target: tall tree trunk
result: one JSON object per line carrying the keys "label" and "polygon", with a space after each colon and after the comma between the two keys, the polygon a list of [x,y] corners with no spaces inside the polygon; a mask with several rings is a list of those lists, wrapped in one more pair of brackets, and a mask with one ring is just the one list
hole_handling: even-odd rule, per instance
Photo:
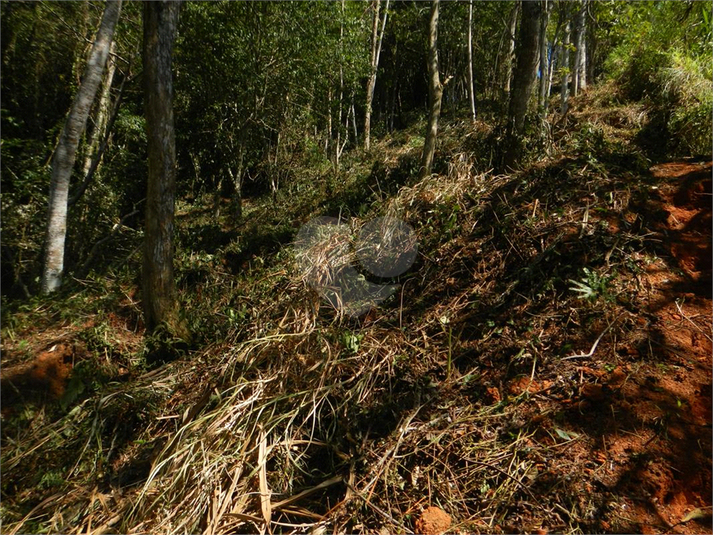
{"label": "tall tree trunk", "polygon": [[81,198],[91,182],[101,162],[109,141],[113,127],[119,111],[123,94],[123,89],[128,77],[128,73],[123,78],[118,90],[118,94],[113,106],[108,120],[103,128],[103,134],[97,150],[90,162],[90,165],[85,174],[82,182],[76,189],[73,195],[69,197],[68,204],[70,208]]}
{"label": "tall tree trunk", "polygon": [[576,54],[575,55],[573,74],[573,94],[576,96],[582,91],[586,89],[587,83],[586,76],[587,72],[586,63],[587,56],[586,49],[586,36],[587,32],[586,23],[586,17],[587,5],[586,0],[582,0],[581,7],[576,16],[575,39]]}
{"label": "tall tree trunk", "polygon": [[367,151],[370,147],[370,130],[371,124],[372,106],[377,74],[381,48],[387,19],[389,4],[390,0],[387,0],[381,27],[381,30],[379,34],[379,25],[381,0],[373,0],[374,15],[372,27],[370,76],[367,85],[364,134],[364,146]]}
{"label": "tall tree trunk", "polygon": [[476,118],[475,98],[474,91],[473,62],[472,30],[473,6],[473,0],[469,0],[468,36],[468,87],[472,121],[475,122]]}
{"label": "tall tree trunk", "polygon": [[96,118],[94,122],[94,126],[91,130],[84,161],[82,176],[86,176],[89,172],[98,149],[99,145],[105,134],[109,116],[111,96],[110,92],[116,68],[116,61],[112,58],[111,54],[115,52],[116,43],[112,42],[106,65],[106,72],[103,79],[100,96],[96,113]]}
{"label": "tall tree trunk", "polygon": [[344,80],[343,63],[344,55],[343,42],[344,32],[345,0],[341,0],[341,15],[340,20],[339,59],[339,87],[338,110],[336,141],[334,153],[334,166],[336,171],[339,171],[339,166],[342,146],[341,143],[342,119],[343,115]]}
{"label": "tall tree trunk", "polygon": [[536,77],[539,53],[538,46],[538,38],[542,13],[542,7],[539,1],[525,1],[522,5],[522,15],[516,53],[516,65],[513,75],[514,79],[509,104],[505,157],[504,162],[506,166],[511,166],[518,162],[521,155],[521,145],[528,105]]}
{"label": "tall tree trunk", "polygon": [[[545,113],[547,113],[549,106],[549,98],[551,94],[552,83],[555,67],[559,68],[559,64],[561,60],[561,45],[557,44],[559,40],[563,22],[561,17],[558,17],[558,21],[551,44],[551,54],[548,65],[546,94],[545,101]],[[551,4],[550,13],[551,13],[554,3]]]}
{"label": "tall tree trunk", "polygon": [[561,59],[561,71],[562,75],[561,86],[561,114],[565,115],[568,110],[570,71],[570,51],[569,51],[571,35],[571,23],[567,20],[564,30]]}
{"label": "tall tree trunk", "polygon": [[593,83],[594,79],[594,67],[595,63],[594,59],[597,51],[598,43],[597,37],[594,26],[596,26],[596,18],[593,24],[588,25],[588,30],[586,36],[586,40],[587,44],[586,49],[586,79],[588,83]]}
{"label": "tall tree trunk", "polygon": [[515,33],[516,33],[518,18],[521,7],[521,2],[517,1],[513,7],[510,16],[508,27],[508,49],[505,63],[505,72],[504,91],[505,95],[509,95],[511,90],[512,75],[514,62],[514,56],[516,41]]}
{"label": "tall tree trunk", "polygon": [[84,75],[72,105],[53,158],[43,272],[41,282],[42,292],[47,294],[56,290],[60,286],[64,267],[64,250],[65,246],[69,185],[72,172],[76,159],[76,154],[79,141],[85,129],[88,116],[99,86],[110,49],[121,6],[121,0],[111,0],[106,3],[103,17],[86,66]]}
{"label": "tall tree trunk", "polygon": [[428,65],[429,87],[429,115],[426,136],[423,151],[420,176],[423,178],[431,174],[432,167],[437,137],[438,123],[440,115],[443,90],[443,86],[440,81],[439,73],[438,50],[438,34],[439,0],[433,0],[431,5],[429,25],[429,48]]}
{"label": "tall tree trunk", "polygon": [[177,27],[180,3],[168,1],[153,1],[144,3],[143,37],[144,41],[143,50],[144,101],[148,146],[148,177],[142,286],[145,323],[149,333],[161,325],[180,338],[187,339],[187,334],[179,319],[173,270],[173,242],[176,171],[176,160],[173,106],[172,53]]}
{"label": "tall tree trunk", "polygon": [[546,108],[545,104],[547,99],[548,81],[549,65],[547,39],[547,30],[549,19],[549,10],[552,4],[547,0],[541,0],[543,13],[541,19],[539,32],[539,60],[540,64],[539,73],[538,104],[538,109],[543,120],[546,115]]}

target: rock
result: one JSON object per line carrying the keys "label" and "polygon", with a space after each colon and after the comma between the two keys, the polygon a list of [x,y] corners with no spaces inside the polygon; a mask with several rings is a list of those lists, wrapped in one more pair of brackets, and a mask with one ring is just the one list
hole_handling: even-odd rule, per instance
{"label": "rock", "polygon": [[440,535],[447,531],[451,524],[451,517],[440,508],[431,506],[425,509],[415,523],[416,533],[426,535]]}

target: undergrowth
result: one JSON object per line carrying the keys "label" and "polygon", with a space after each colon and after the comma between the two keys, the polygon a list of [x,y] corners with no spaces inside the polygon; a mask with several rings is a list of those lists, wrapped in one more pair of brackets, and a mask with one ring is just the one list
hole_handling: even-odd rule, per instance
{"label": "undergrowth", "polygon": [[[583,432],[573,420],[543,428],[521,417],[537,409],[530,392],[507,392],[501,385],[518,378],[550,383],[549,392],[565,398],[575,393],[578,373],[569,355],[598,341],[600,361],[614,366],[616,340],[634,339],[642,289],[635,278],[644,258],[660,251],[641,213],[651,194],[647,160],[632,144],[638,113],[610,102],[597,113],[578,111],[554,129],[548,156],[512,175],[494,175],[490,169],[491,131],[457,122],[444,124],[434,177],[416,180],[422,138],[415,128],[374,146],[370,154],[345,155],[342,168],[324,180],[305,171],[273,199],[247,198],[241,221],[212,216],[212,199],[178,206],[176,276],[184,316],[197,341],[181,359],[147,365],[135,284],[140,255],[129,256],[119,270],[81,280],[55,297],[13,307],[3,321],[3,335],[16,349],[24,336],[38,350],[61,334],[81,339],[87,349],[60,408],[23,407],[3,435],[2,519],[6,532],[256,532],[268,524],[278,533],[323,527],[338,532],[410,532],[420,505],[438,504],[468,533],[534,529],[545,518],[557,532],[579,533],[597,530],[596,513],[607,505],[586,494],[558,463],[557,448]],[[301,226],[320,214],[344,219],[355,227],[388,213],[416,228],[420,251],[413,267],[398,278],[399,292],[361,317],[348,317],[327,304],[304,282],[290,246]],[[32,352],[15,350],[19,362]],[[592,93],[592,101],[611,97]]]}

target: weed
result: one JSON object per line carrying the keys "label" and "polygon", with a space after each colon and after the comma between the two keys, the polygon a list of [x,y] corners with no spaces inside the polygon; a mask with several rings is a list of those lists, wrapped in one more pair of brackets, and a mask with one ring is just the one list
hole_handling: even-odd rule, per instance
{"label": "weed", "polygon": [[578,281],[569,278],[569,282],[573,284],[570,290],[579,294],[578,297],[592,301],[602,298],[607,301],[612,301],[614,297],[610,292],[610,284],[616,275],[601,276],[597,272],[584,267],[583,270],[585,276]]}
{"label": "weed", "polygon": [[355,334],[350,331],[345,331],[342,335],[342,342],[344,346],[348,353],[352,354],[356,354],[359,350],[361,342],[365,336],[362,334]]}

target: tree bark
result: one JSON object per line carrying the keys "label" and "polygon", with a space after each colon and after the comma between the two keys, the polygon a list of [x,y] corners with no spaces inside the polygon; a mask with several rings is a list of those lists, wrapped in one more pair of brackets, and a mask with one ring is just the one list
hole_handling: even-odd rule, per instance
{"label": "tree bark", "polygon": [[538,39],[542,10],[540,2],[526,1],[522,5],[522,15],[516,53],[516,64],[509,106],[505,156],[504,162],[506,166],[512,166],[518,161],[521,155],[521,139],[524,132],[525,120],[529,101],[536,76],[539,52],[538,47]]}
{"label": "tree bark", "polygon": [[549,10],[552,4],[547,0],[542,0],[542,6],[543,14],[541,18],[539,33],[539,57],[540,67],[539,71],[538,108],[540,115],[543,120],[546,115],[546,105],[548,84],[549,63],[547,41],[547,30],[549,19]]}
{"label": "tree bark", "polygon": [[381,48],[384,36],[389,4],[390,0],[387,0],[381,27],[380,35],[378,30],[380,15],[379,16],[381,0],[374,0],[373,4],[374,16],[372,28],[371,51],[371,67],[370,76],[367,85],[366,101],[364,135],[364,146],[366,150],[370,150],[370,134],[372,106]]}
{"label": "tree bark", "polygon": [[511,87],[513,66],[516,41],[515,35],[517,27],[518,18],[521,7],[521,2],[517,1],[512,9],[508,26],[508,46],[507,59],[505,62],[505,71],[504,92],[506,95],[510,95]]}
{"label": "tree bark", "polygon": [[90,110],[100,83],[113,38],[115,28],[121,8],[121,0],[110,0],[106,4],[103,16],[86,66],[84,75],[72,105],[53,158],[43,272],[41,282],[42,293],[47,294],[56,290],[61,284],[64,265],[64,253],[66,234],[69,185],[72,172],[76,159],[76,154],[79,141],[85,129]]}
{"label": "tree bark", "polygon": [[423,178],[431,174],[432,167],[437,137],[438,123],[440,115],[443,90],[443,86],[440,81],[439,72],[438,49],[438,34],[439,0],[433,0],[431,5],[429,25],[429,49],[428,64],[429,86],[429,116],[427,130],[423,150],[420,177]]}
{"label": "tree bark", "polygon": [[586,48],[586,35],[587,31],[586,24],[586,17],[587,5],[586,0],[582,0],[581,7],[576,16],[575,39],[576,52],[575,56],[573,74],[573,93],[576,97],[582,91],[586,90],[587,85],[587,81],[586,77],[587,73],[586,61],[587,57]]}
{"label": "tree bark", "polygon": [[568,110],[570,71],[570,51],[569,51],[571,35],[571,23],[567,20],[564,30],[561,59],[561,71],[562,75],[561,86],[561,114],[565,115]]}
{"label": "tree bark", "polygon": [[68,204],[70,208],[78,202],[87,189],[99,167],[108,144],[115,121],[118,115],[123,95],[123,89],[128,77],[128,73],[122,80],[118,90],[118,95],[113,105],[110,116],[103,129],[103,135],[97,150],[96,154],[92,157],[89,168],[87,169],[82,182],[77,188],[73,195],[69,197]]}
{"label": "tree bark", "polygon": [[[560,32],[563,27],[563,21],[561,16],[559,16],[552,41],[551,42],[551,55],[549,60],[547,78],[547,84],[545,102],[545,113],[547,113],[549,106],[549,98],[551,94],[552,83],[555,67],[559,68],[559,64],[561,61],[562,46],[558,44],[560,37]],[[550,7],[550,14],[554,6],[553,2]]]}
{"label": "tree bark", "polygon": [[153,1],[144,3],[143,43],[144,97],[148,146],[148,178],[142,283],[145,323],[149,333],[162,324],[173,334],[184,337],[185,332],[180,323],[175,295],[175,284],[173,270],[173,230],[176,170],[175,136],[173,114],[172,52],[177,28],[180,3],[168,1]]}
{"label": "tree bark", "polygon": [[474,123],[476,120],[476,114],[474,90],[473,63],[472,31],[473,4],[473,0],[469,0],[468,36],[468,86],[471,111],[471,118]]}
{"label": "tree bark", "polygon": [[86,177],[91,167],[100,143],[104,136],[109,118],[110,104],[111,97],[110,93],[116,68],[116,62],[110,55],[115,52],[116,43],[112,42],[106,65],[106,72],[104,76],[93,129],[91,131],[90,138],[87,144],[87,149],[84,161],[82,176]]}

